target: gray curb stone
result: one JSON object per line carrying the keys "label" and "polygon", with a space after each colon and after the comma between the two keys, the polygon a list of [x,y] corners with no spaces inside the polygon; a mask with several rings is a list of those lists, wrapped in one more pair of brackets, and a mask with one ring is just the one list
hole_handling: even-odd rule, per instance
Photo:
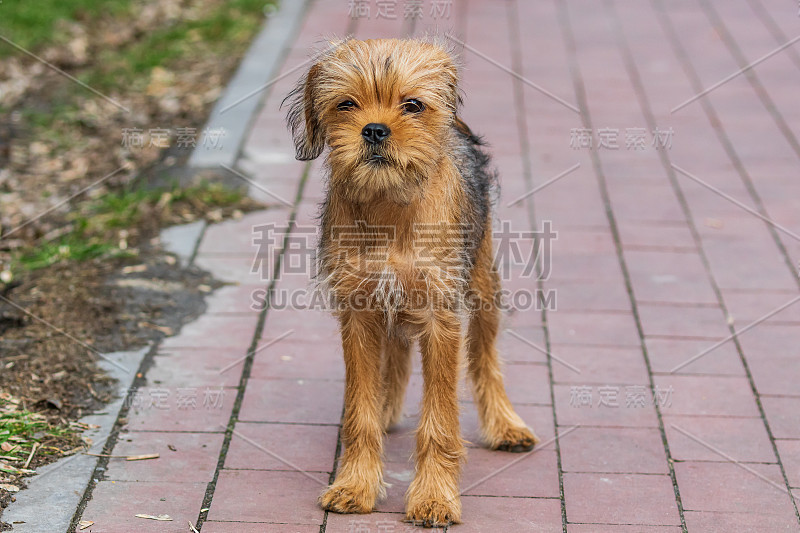
{"label": "gray curb stone", "polygon": [[223,165],[233,167],[237,160],[243,143],[263,99],[279,71],[292,37],[299,27],[307,2],[300,0],[281,0],[279,10],[269,17],[265,26],[250,47],[234,76],[215,105],[204,130],[221,134],[220,138],[201,136],[187,164],[191,168],[217,168]]}
{"label": "gray curb stone", "polygon": [[[17,493],[16,502],[8,507],[3,514],[3,521],[12,524],[14,532],[27,533],[62,532],[67,530],[97,465],[98,458],[80,453],[50,464],[39,469],[36,476],[28,479],[28,488]],[[142,359],[150,349],[149,345],[137,351],[112,353],[104,356],[120,366],[115,365],[103,359],[97,364],[119,383],[117,398],[107,405],[103,412],[81,418],[81,422],[101,426],[82,433],[86,437],[92,439],[91,453],[101,453],[115,423],[125,400],[126,394],[133,382]]]}
{"label": "gray curb stone", "polygon": [[187,265],[191,262],[195,250],[203,234],[206,224],[205,220],[200,220],[191,223],[165,228],[160,233],[160,241],[163,248],[168,252],[175,254],[183,267]]}

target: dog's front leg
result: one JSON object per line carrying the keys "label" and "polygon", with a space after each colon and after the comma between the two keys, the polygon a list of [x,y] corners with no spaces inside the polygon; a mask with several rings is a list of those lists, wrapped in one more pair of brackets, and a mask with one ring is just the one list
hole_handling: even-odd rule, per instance
{"label": "dog's front leg", "polygon": [[460,320],[454,312],[436,312],[420,338],[424,384],[422,407],[417,436],[416,459],[416,475],[406,494],[406,518],[413,523],[427,527],[441,526],[460,521],[461,507],[459,492],[460,467],[465,452],[460,433],[457,390],[459,379],[458,373],[462,340]]}
{"label": "dog's front leg", "polygon": [[335,481],[319,498],[323,509],[340,513],[370,513],[374,508],[376,499],[385,493],[382,474],[382,449],[383,432],[381,416],[382,401],[381,354],[381,323],[378,317],[365,312],[345,311],[340,318],[346,374],[345,395],[345,412],[342,429],[342,440],[345,447],[341,457]]}

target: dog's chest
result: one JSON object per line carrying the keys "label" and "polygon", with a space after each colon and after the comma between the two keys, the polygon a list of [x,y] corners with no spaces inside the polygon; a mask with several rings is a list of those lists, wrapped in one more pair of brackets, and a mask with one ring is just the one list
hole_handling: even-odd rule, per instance
{"label": "dog's chest", "polygon": [[462,288],[465,268],[461,242],[438,238],[420,238],[419,233],[408,239],[393,237],[377,238],[373,235],[350,235],[352,242],[348,243],[342,238],[331,244],[322,256],[326,258],[321,270],[326,273],[328,287],[332,290],[339,301],[360,299],[385,311],[401,312],[429,308],[433,300],[452,296]]}

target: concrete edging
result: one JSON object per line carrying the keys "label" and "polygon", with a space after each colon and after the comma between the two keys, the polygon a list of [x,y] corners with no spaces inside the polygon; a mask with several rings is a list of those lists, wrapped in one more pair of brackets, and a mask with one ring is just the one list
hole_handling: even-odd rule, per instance
{"label": "concrete edging", "polygon": [[287,45],[298,28],[306,9],[308,2],[304,0],[281,0],[279,9],[270,17],[262,30],[253,42],[221,97],[217,101],[203,131],[223,132],[223,138],[216,143],[206,142],[205,136],[201,137],[187,163],[189,168],[216,168],[224,165],[233,167],[238,159],[242,146],[258,110],[271,84],[277,75],[287,51]]}

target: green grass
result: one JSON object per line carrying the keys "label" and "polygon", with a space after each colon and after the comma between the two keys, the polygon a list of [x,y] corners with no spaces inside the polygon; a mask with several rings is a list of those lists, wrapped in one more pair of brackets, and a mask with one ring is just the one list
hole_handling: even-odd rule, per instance
{"label": "green grass", "polygon": [[28,270],[35,270],[47,267],[62,261],[84,261],[104,256],[108,257],[124,255],[125,251],[120,249],[112,243],[99,238],[95,238],[83,234],[79,231],[74,231],[69,234],[54,241],[46,243],[18,256],[16,265],[12,265],[12,272],[21,268]]}
{"label": "green grass", "polygon": [[[133,2],[129,0],[3,0],[0,4],[0,35],[22,47],[36,52],[45,46],[63,43],[66,36],[59,26],[60,21],[73,21],[90,22],[102,16],[123,16],[129,13]],[[18,51],[3,41],[0,45],[0,58],[18,54]]]}
{"label": "green grass", "polygon": [[[78,445],[78,431],[68,426],[50,425],[42,415],[23,410],[17,410],[16,405],[0,399],[0,442],[7,450],[0,449],[0,473],[11,474],[27,474],[26,470],[21,470],[22,466],[27,459],[35,443],[41,443],[46,441],[51,444],[58,442],[62,445]],[[60,449],[49,445],[40,447],[36,453],[43,455],[63,454]]]}
{"label": "green grass", "polygon": [[[277,0],[228,0],[199,5],[200,15],[194,20],[183,19],[153,27],[135,40],[116,47],[101,47],[84,67],[68,69],[70,74],[94,89],[114,96],[145,92],[155,67],[177,72],[192,68],[192,64],[204,60],[218,61],[223,64],[234,62],[247,47],[263,21],[265,7],[274,5]],[[135,15],[141,3],[130,0],[0,0],[0,34],[35,53],[49,46],[62,44],[66,37],[63,21],[72,21],[84,25],[91,32],[93,22],[101,18],[114,18],[123,22]],[[60,152],[83,142],[82,137],[92,132],[92,124],[83,124],[87,118],[80,115],[81,104],[87,97],[87,90],[65,78],[48,86],[46,98],[40,100],[36,107],[22,107],[22,123],[29,129],[30,137],[46,142]],[[0,58],[22,53],[0,40]],[[0,113],[4,114],[11,110],[0,107]]]}
{"label": "green grass", "polygon": [[[70,74],[100,91],[116,95],[144,92],[155,67],[178,71],[192,68],[192,64],[201,60],[232,62],[248,45],[262,23],[265,6],[275,4],[277,0],[226,0],[200,5],[200,16],[194,20],[183,19],[153,28],[136,40],[117,47],[108,47],[99,51],[85,67],[70,70]],[[146,217],[151,217],[156,206],[166,212],[182,203],[190,203],[203,209],[233,205],[241,199],[241,194],[216,186],[202,185],[183,190],[175,188],[155,191],[128,190],[80,203],[69,219],[72,228],[69,233],[16,255],[10,270],[35,270],[62,261],[79,261],[127,253],[118,247],[117,230],[136,226]],[[76,21],[91,30],[93,22],[107,17],[123,21],[132,17],[143,0],[0,0],[0,35],[36,52],[48,46],[60,44],[65,35],[61,21]],[[21,108],[22,119],[31,139],[43,141],[58,153],[87,143],[86,136],[94,135],[90,118],[81,113],[81,103],[86,97],[86,90],[69,80],[60,78],[48,88],[48,94],[35,105]],[[20,53],[5,43],[0,42],[0,58]]]}
{"label": "green grass", "polygon": [[[35,442],[40,444],[44,439],[61,438],[74,436],[76,432],[68,427],[55,426],[48,423],[41,415],[27,411],[3,410],[0,413],[0,445],[5,444],[10,450],[0,450],[0,472],[8,474],[16,474],[25,473],[7,462],[25,462]],[[58,449],[47,446],[36,452],[49,455],[55,452],[60,453]],[[4,403],[1,399],[0,406]]]}
{"label": "green grass", "polygon": [[153,68],[177,66],[182,59],[211,53],[225,60],[231,55],[240,53],[250,41],[262,22],[265,5],[275,3],[268,0],[231,0],[214,8],[197,20],[182,20],[169,27],[157,29],[149,33],[141,40],[123,48],[107,50],[100,53],[94,66],[78,75],[83,82],[102,91],[114,91],[129,87],[139,90],[146,86]]}

